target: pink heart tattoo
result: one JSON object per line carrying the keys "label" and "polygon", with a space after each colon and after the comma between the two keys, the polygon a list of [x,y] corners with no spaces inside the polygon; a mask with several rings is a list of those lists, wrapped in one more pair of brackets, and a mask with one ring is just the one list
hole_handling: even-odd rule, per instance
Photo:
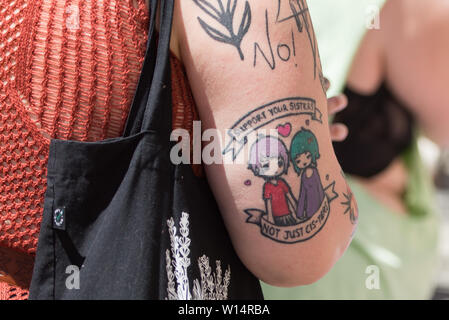
{"label": "pink heart tattoo", "polygon": [[275,128],[277,129],[279,134],[284,137],[288,137],[290,135],[292,128],[291,124],[289,123],[287,123],[283,125],[279,125]]}

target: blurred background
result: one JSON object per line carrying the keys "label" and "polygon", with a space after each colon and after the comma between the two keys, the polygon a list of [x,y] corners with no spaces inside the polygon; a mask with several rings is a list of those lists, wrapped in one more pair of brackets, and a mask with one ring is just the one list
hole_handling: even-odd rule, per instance
{"label": "blurred background", "polygon": [[440,239],[439,244],[441,256],[441,264],[439,268],[436,283],[436,289],[433,299],[449,299],[449,150],[445,149],[440,149],[429,141],[423,138],[422,144],[422,153],[428,155],[427,163],[434,173],[434,180],[437,190],[436,194],[439,213],[442,215],[442,222],[440,232]]}

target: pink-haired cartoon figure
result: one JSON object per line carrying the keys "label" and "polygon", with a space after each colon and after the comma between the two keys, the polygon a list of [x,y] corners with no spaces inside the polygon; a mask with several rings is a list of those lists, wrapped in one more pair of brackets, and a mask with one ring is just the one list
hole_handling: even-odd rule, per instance
{"label": "pink-haired cartoon figure", "polygon": [[259,137],[250,149],[249,164],[249,169],[253,172],[255,176],[263,178],[265,181],[263,188],[263,197],[265,204],[268,221],[278,226],[288,226],[297,224],[298,222],[295,216],[296,209],[295,204],[297,202],[293,195],[290,187],[285,180],[280,177],[287,173],[289,165],[289,157],[287,149],[284,143],[277,138],[269,136]]}

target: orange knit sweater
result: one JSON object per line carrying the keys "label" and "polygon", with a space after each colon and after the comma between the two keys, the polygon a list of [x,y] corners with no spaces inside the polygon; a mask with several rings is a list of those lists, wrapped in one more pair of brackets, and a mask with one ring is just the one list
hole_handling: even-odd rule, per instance
{"label": "orange knit sweater", "polygon": [[[0,299],[27,299],[27,287],[32,270],[34,254],[36,250],[46,184],[46,169],[50,138],[86,141],[96,141],[121,135],[137,83],[144,54],[147,35],[148,15],[144,0],[0,0]],[[173,128],[192,130],[192,120],[197,119],[197,114],[183,68],[179,60],[172,56],[173,116]]]}

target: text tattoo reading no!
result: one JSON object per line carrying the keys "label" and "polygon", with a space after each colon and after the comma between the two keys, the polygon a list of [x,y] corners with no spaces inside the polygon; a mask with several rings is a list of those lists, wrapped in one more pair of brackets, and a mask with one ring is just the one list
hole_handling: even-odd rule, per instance
{"label": "text tattoo reading no!", "polygon": [[[258,58],[263,60],[271,70],[275,70],[278,62],[291,63],[298,68],[298,62],[295,60],[297,48],[295,37],[306,35],[311,51],[313,58],[313,75],[315,80],[318,75],[323,91],[325,91],[325,81],[319,56],[318,46],[309,13],[309,10],[304,0],[278,0],[276,12],[271,13],[276,16],[273,19],[274,25],[282,24],[287,22],[294,21],[294,26],[291,30],[291,40],[287,43],[280,42],[275,44],[271,39],[270,22],[268,8],[265,12],[265,24],[266,42],[254,42],[253,53],[253,65],[255,68],[258,64]],[[245,55],[242,49],[241,45],[251,26],[252,20],[252,10],[247,0],[245,2],[242,16],[235,14],[239,4],[238,0],[219,0],[192,0],[201,10],[203,17],[198,16],[198,21],[202,28],[209,37],[219,42],[233,46],[237,49],[241,61],[245,61]]]}

